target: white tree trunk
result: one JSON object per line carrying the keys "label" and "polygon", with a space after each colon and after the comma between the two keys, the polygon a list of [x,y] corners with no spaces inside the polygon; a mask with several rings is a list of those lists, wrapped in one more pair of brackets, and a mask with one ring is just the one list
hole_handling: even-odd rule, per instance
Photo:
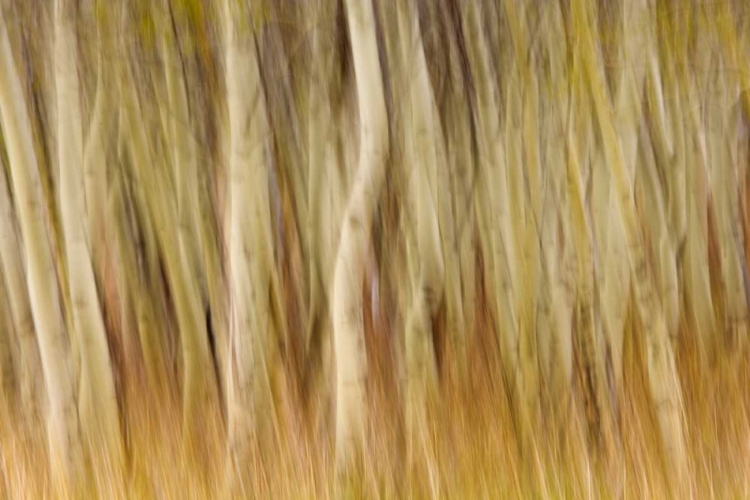
{"label": "white tree trunk", "polygon": [[75,483],[81,478],[83,470],[83,458],[73,376],[73,362],[70,343],[64,329],[53,258],[45,232],[42,192],[36,156],[32,141],[32,131],[20,82],[15,67],[7,34],[4,18],[0,18],[0,113],[9,158],[21,229],[26,250],[26,264],[31,308],[37,333],[43,371],[49,402],[49,413],[48,417],[50,454],[53,470],[64,474],[68,480]]}
{"label": "white tree trunk", "polygon": [[405,333],[406,363],[406,395],[407,457],[410,478],[414,468],[424,459],[427,467],[432,467],[427,425],[427,404],[430,393],[436,389],[436,370],[433,337],[434,319],[443,296],[445,281],[445,269],[440,235],[437,183],[438,169],[445,169],[445,163],[439,165],[437,148],[442,148],[439,119],[430,81],[416,6],[413,2],[402,3],[398,13],[400,36],[402,42],[403,74],[408,76],[403,82],[406,87],[403,92],[405,147],[404,163],[410,188],[407,192],[411,202],[405,204],[411,214],[411,245],[408,251],[411,255],[412,301],[407,313]]}
{"label": "white tree trunk", "polygon": [[669,339],[667,325],[648,264],[642,236],[638,227],[632,186],[626,163],[629,141],[620,142],[616,130],[613,107],[606,97],[604,82],[598,72],[594,50],[595,44],[583,0],[574,0],[572,8],[572,14],[582,38],[581,44],[582,48],[581,60],[591,93],[604,147],[605,158],[611,169],[613,194],[625,231],[630,265],[635,291],[635,301],[642,323],[646,325],[644,341],[648,378],[652,401],[656,410],[663,444],[666,451],[672,479],[679,485],[686,475],[685,447],[682,425],[681,410],[682,398],[680,385],[676,370],[674,355]]}
{"label": "white tree trunk", "polygon": [[16,228],[16,217],[11,202],[9,187],[6,178],[5,162],[0,156],[0,263],[3,267],[6,282],[10,313],[19,345],[20,357],[18,361],[19,385],[22,409],[20,413],[30,419],[39,418],[38,410],[43,403],[44,389],[41,377],[41,364],[28,292],[27,279],[24,273],[24,261],[21,240]]}
{"label": "white tree trunk", "polygon": [[333,308],[334,342],[337,372],[336,435],[336,460],[339,471],[346,471],[357,457],[357,449],[364,444],[365,423],[366,419],[365,382],[367,371],[362,304],[362,287],[373,216],[384,177],[389,138],[382,77],[378,54],[373,7],[370,1],[346,0],[347,16],[352,47],[360,118],[360,140],[359,163],[353,183],[344,217],[334,276]]}
{"label": "white tree trunk", "polygon": [[262,89],[254,34],[247,24],[250,19],[242,8],[227,0],[225,7],[227,90],[230,131],[230,235],[229,250],[231,317],[230,381],[228,385],[229,447],[233,458],[238,461],[247,459],[255,438],[264,443],[271,437],[275,416],[271,387],[272,343],[276,337],[271,311],[271,286],[273,255],[269,190],[269,166],[265,156],[270,134],[266,113],[265,97]]}
{"label": "white tree trunk", "polygon": [[73,320],[80,346],[81,360],[81,378],[79,400],[79,412],[82,430],[96,447],[100,441],[119,464],[122,445],[114,380],[103,316],[99,305],[95,278],[86,230],[86,212],[84,188],[82,126],[77,60],[77,44],[74,14],[65,0],[57,0],[55,11],[55,75],[58,108],[57,117],[58,156],[61,182],[60,191],[61,207]]}
{"label": "white tree trunk", "polygon": [[106,31],[111,27],[101,24],[97,26],[100,44],[97,56],[96,88],[93,108],[84,144],[83,157],[84,186],[86,209],[86,223],[85,227],[92,260],[97,277],[100,281],[104,278],[101,276],[104,256],[108,243],[104,237],[108,224],[111,220],[107,215],[107,166],[107,150],[114,128],[117,124],[118,114],[114,105],[117,101],[118,81],[112,76],[116,73],[110,69],[107,54],[112,53],[112,44],[108,41],[111,35]]}

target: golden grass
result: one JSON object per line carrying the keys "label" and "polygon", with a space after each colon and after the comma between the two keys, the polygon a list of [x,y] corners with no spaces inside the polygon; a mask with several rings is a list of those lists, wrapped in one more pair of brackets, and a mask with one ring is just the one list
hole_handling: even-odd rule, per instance
{"label": "golden grass", "polygon": [[[290,403],[279,410],[279,431],[274,444],[255,456],[250,463],[240,464],[242,480],[230,496],[225,488],[225,445],[221,419],[207,411],[206,417],[217,420],[202,437],[200,451],[188,450],[180,437],[180,407],[174,397],[156,398],[141,389],[139,394],[130,394],[125,428],[128,451],[127,471],[112,470],[103,456],[89,463],[88,481],[83,490],[55,489],[47,463],[44,427],[12,417],[3,419],[0,434],[0,497],[9,498],[209,498],[234,496],[240,498],[329,498],[339,494],[346,498],[611,498],[618,490],[612,481],[620,481],[622,498],[665,498],[671,495],[663,464],[653,406],[648,394],[640,344],[644,332],[635,324],[627,330],[624,360],[623,389],[619,394],[621,448],[619,458],[610,463],[599,463],[587,447],[584,424],[575,401],[565,408],[544,406],[544,429],[536,429],[534,453],[522,456],[517,445],[507,394],[499,369],[498,359],[485,344],[495,337],[486,327],[479,327],[470,354],[470,377],[462,383],[454,382],[449,374],[443,374],[440,393],[429,401],[427,451],[410,467],[405,462],[403,426],[396,382],[386,363],[374,364],[370,387],[372,416],[367,461],[345,488],[334,480],[332,443],[325,433],[314,433],[300,420],[301,410]],[[683,389],[685,425],[690,467],[689,484],[682,486],[697,498],[746,498],[750,493],[750,395],[746,389],[750,383],[749,355],[746,349],[734,356],[732,363],[721,363],[701,372],[690,332],[682,330],[677,346],[678,366]]]}

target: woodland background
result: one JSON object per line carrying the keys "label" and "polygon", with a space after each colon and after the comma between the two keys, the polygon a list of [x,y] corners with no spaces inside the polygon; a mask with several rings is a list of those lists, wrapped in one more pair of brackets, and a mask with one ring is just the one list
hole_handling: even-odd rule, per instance
{"label": "woodland background", "polygon": [[750,496],[750,373],[748,369],[750,90],[750,12],[743,1],[453,0],[2,0],[0,9],[0,491],[3,497],[139,498],[264,497],[500,498]]}

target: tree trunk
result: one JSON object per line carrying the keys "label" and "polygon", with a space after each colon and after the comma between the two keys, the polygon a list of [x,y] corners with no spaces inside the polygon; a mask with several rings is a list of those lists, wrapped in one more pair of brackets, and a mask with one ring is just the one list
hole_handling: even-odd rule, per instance
{"label": "tree trunk", "polygon": [[14,345],[14,328],[11,316],[5,277],[2,272],[4,269],[0,265],[0,409],[7,415],[13,415],[12,409],[18,400],[18,393],[17,374],[20,375],[18,369],[13,365],[18,365],[18,350]]}
{"label": "tree trunk", "polygon": [[43,403],[44,391],[43,381],[40,377],[41,373],[41,364],[28,292],[27,279],[23,272],[24,267],[20,236],[16,228],[16,217],[6,177],[5,162],[0,155],[0,259],[4,272],[7,290],[10,316],[18,341],[20,353],[18,367],[21,414],[30,421],[40,417],[39,410]]}
{"label": "tree trunk", "polygon": [[404,80],[404,113],[405,151],[404,162],[410,187],[407,192],[411,202],[405,204],[412,214],[410,228],[412,235],[408,251],[411,255],[412,301],[407,313],[405,333],[406,363],[406,394],[407,458],[410,481],[417,466],[434,467],[429,445],[427,423],[427,405],[430,393],[436,389],[437,378],[433,338],[434,320],[444,292],[445,274],[438,215],[437,177],[439,168],[437,150],[442,139],[439,129],[439,119],[430,82],[416,7],[413,2],[401,2],[398,14],[403,62],[403,75],[410,77]]}
{"label": "tree trunk", "polygon": [[264,93],[261,84],[255,38],[249,24],[253,18],[239,6],[227,0],[225,7],[227,90],[230,131],[230,152],[229,161],[231,206],[230,211],[229,252],[231,317],[230,336],[230,380],[228,385],[229,447],[231,456],[238,464],[252,457],[252,445],[269,442],[276,424],[271,375],[274,362],[272,344],[276,338],[271,312],[271,281],[274,264],[269,193],[269,176],[270,166],[266,160],[266,152],[269,145],[269,134]]}
{"label": "tree trunk", "polygon": [[13,187],[26,253],[26,264],[31,308],[38,340],[49,405],[48,419],[50,456],[53,471],[62,473],[73,485],[83,477],[83,458],[73,376],[73,362],[69,340],[64,330],[56,277],[52,254],[45,233],[42,193],[36,156],[32,141],[32,131],[19,79],[16,72],[8,38],[4,18],[0,18],[0,112],[13,181]]}
{"label": "tree trunk", "polygon": [[578,33],[583,37],[581,41],[583,70],[591,92],[595,111],[602,137],[606,162],[612,171],[613,193],[626,235],[628,254],[635,292],[635,302],[643,325],[648,325],[645,329],[645,347],[649,385],[672,478],[676,486],[680,485],[686,474],[685,449],[681,413],[682,396],[672,347],[669,341],[667,326],[649,267],[642,237],[637,224],[631,179],[626,166],[624,147],[629,143],[621,144],[616,131],[613,106],[607,99],[604,82],[597,70],[595,54],[595,44],[583,0],[575,0],[572,4],[572,13]]}
{"label": "tree trunk", "polygon": [[152,219],[152,236],[143,239],[149,242],[154,237],[164,258],[167,279],[174,303],[180,335],[183,367],[182,379],[183,436],[186,447],[192,452],[202,452],[209,442],[201,438],[210,427],[206,414],[219,406],[215,372],[211,355],[207,329],[197,284],[190,275],[188,264],[181,256],[179,242],[172,231],[178,226],[177,215],[168,197],[168,184],[162,161],[149,147],[145,129],[140,125],[143,115],[140,108],[133,75],[126,70],[123,92],[123,102],[121,110],[125,113],[125,123],[131,139],[126,145],[132,149],[136,183],[142,191],[143,203]]}
{"label": "tree trunk", "polygon": [[367,371],[362,304],[362,285],[364,277],[366,256],[370,243],[372,221],[384,176],[389,145],[388,128],[382,77],[378,53],[374,11],[370,1],[346,0],[347,16],[352,48],[360,117],[360,141],[359,162],[344,216],[334,276],[333,308],[334,344],[337,370],[336,413],[336,461],[339,472],[348,471],[360,455],[365,441],[366,404],[365,383]]}
{"label": "tree trunk", "polygon": [[112,367],[102,313],[99,305],[94,272],[86,231],[86,214],[84,186],[82,128],[77,61],[77,44],[74,14],[67,0],[58,0],[55,5],[55,75],[58,108],[57,117],[58,149],[61,185],[60,196],[73,321],[81,355],[81,378],[79,400],[79,411],[82,431],[97,449],[100,440],[117,465],[121,462],[122,443]]}
{"label": "tree trunk", "polygon": [[305,352],[305,367],[302,383],[306,388],[304,397],[316,429],[331,416],[331,404],[333,367],[322,360],[329,355],[332,333],[331,309],[332,281],[341,220],[343,188],[340,171],[343,167],[338,157],[338,133],[339,123],[334,103],[341,91],[341,75],[336,66],[340,54],[335,34],[327,25],[320,25],[327,17],[336,15],[337,3],[329,0],[320,0],[315,3],[316,21],[313,35],[309,88],[308,157],[308,199],[307,203],[308,279],[309,290],[308,309],[308,327]]}

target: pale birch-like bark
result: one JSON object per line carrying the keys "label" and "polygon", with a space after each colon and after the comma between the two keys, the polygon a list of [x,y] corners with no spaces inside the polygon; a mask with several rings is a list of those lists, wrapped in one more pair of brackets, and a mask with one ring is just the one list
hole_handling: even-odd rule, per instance
{"label": "pale birch-like bark", "polygon": [[[565,170],[554,167],[566,163],[564,121],[552,119],[545,122],[546,165],[544,200],[539,223],[542,252],[543,287],[541,308],[537,334],[539,354],[540,376],[550,407],[557,418],[564,417],[570,406],[571,387],[573,371],[572,341],[573,335],[572,325],[575,290],[575,247],[571,242],[569,199],[566,193]],[[562,58],[551,61],[547,92],[541,91],[541,108],[545,114],[563,116],[571,102],[572,97],[569,87],[573,73]],[[558,50],[564,46],[567,51],[562,13],[559,7],[548,12],[540,29],[544,36],[546,51]],[[573,132],[577,134],[579,126]]]}
{"label": "pale birch-like bark", "polygon": [[[509,261],[514,293],[512,305],[514,312],[516,332],[512,354],[515,358],[515,369],[511,379],[517,399],[515,409],[516,427],[524,454],[533,449],[534,430],[538,427],[538,368],[536,342],[536,298],[533,293],[537,286],[538,256],[534,216],[531,204],[526,201],[526,180],[531,181],[535,174],[527,173],[534,169],[538,180],[538,162],[526,157],[526,148],[529,144],[525,113],[526,94],[536,92],[533,86],[521,81],[521,76],[514,72],[509,75],[506,94],[504,131],[505,154],[503,171],[494,171],[497,180],[507,174],[507,188],[511,225],[509,234],[495,234],[499,244],[505,242],[513,246],[512,253],[516,259]],[[535,188],[529,185],[529,192]]]}
{"label": "pale birch-like bark", "polygon": [[[185,56],[182,52],[176,29],[169,29],[162,39],[162,53],[164,57],[167,108],[162,110],[162,120],[171,150],[170,156],[176,188],[177,234],[180,256],[186,268],[185,279],[190,280],[190,289],[195,291],[201,313],[205,312],[206,305],[210,307],[214,339],[217,351],[215,360],[220,377],[226,376],[229,368],[227,360],[226,337],[227,318],[219,300],[226,299],[220,289],[220,271],[214,233],[210,216],[209,193],[199,184],[199,146],[195,137],[197,131],[192,121],[197,112],[188,101],[188,77]],[[217,381],[218,387],[222,387],[227,381],[223,377]],[[174,26],[175,19],[165,20]]]}
{"label": "pale birch-like bark", "polygon": [[107,31],[112,28],[107,24],[108,13],[103,2],[97,2],[96,8],[99,47],[97,53],[96,86],[93,108],[87,133],[84,140],[83,159],[85,202],[87,220],[85,227],[94,268],[98,280],[102,280],[103,261],[107,243],[102,236],[110,219],[107,216],[107,149],[111,135],[117,123],[118,114],[115,107],[118,82],[108,66],[108,57],[112,52],[112,45],[109,41],[111,34]]}
{"label": "pale birch-like bark", "polygon": [[[696,255],[685,251],[688,229],[688,210],[692,197],[688,198],[688,169],[692,164],[693,148],[688,118],[682,104],[686,97],[683,90],[685,78],[684,70],[677,70],[684,55],[676,54],[672,44],[661,42],[658,54],[662,60],[661,67],[656,53],[652,52],[648,57],[647,96],[649,107],[648,119],[657,164],[662,170],[665,180],[668,231],[675,267],[677,286],[671,301],[673,311],[668,311],[671,331],[675,331],[674,319],[684,316],[688,324],[700,335],[708,331],[711,315],[704,312],[712,307],[706,261],[695,261],[704,272],[705,279],[700,279],[700,273],[693,273],[693,283],[698,284],[697,295],[690,294],[687,274],[695,269],[688,258]],[[668,25],[659,24],[658,40],[670,36]],[[698,346],[702,356],[704,350],[700,342]],[[686,303],[686,296],[692,302],[692,306]]]}
{"label": "pale birch-like bark", "polygon": [[[474,244],[475,214],[473,209],[475,200],[476,164],[472,147],[471,124],[471,107],[465,105],[468,94],[467,83],[462,66],[462,46],[455,35],[457,20],[449,10],[430,5],[431,38],[424,40],[426,58],[428,45],[446,47],[445,75],[442,110],[435,109],[440,114],[442,125],[435,132],[442,140],[437,143],[437,205],[445,273],[445,300],[447,345],[444,351],[451,353],[445,364],[446,371],[459,382],[466,379],[468,372],[468,350],[474,336],[476,299],[476,256]],[[433,90],[433,98],[439,107],[438,99]],[[410,67],[404,74],[412,75]]]}
{"label": "pale birch-like bark", "polygon": [[[540,376],[543,392],[557,417],[562,417],[570,401],[572,374],[573,309],[575,300],[575,287],[573,281],[566,276],[573,267],[567,264],[575,250],[570,241],[570,231],[565,229],[571,224],[567,220],[569,216],[567,197],[563,196],[565,187],[563,169],[553,168],[547,174],[547,186],[541,218],[541,242],[544,260],[542,266],[543,277],[540,304],[540,315],[537,327],[537,340]],[[563,132],[559,127],[551,128],[546,158],[550,165],[562,165],[565,161],[565,151],[563,147]]]}
{"label": "pale birch-like bark", "polygon": [[678,320],[679,305],[678,280],[676,262],[676,256],[668,228],[667,207],[663,195],[661,182],[659,178],[651,142],[644,124],[640,128],[639,169],[635,181],[635,195],[640,200],[639,215],[647,243],[650,248],[649,252],[653,257],[653,267],[661,304],[665,317],[670,335],[676,333]]}
{"label": "pale birch-like bark", "polygon": [[527,414],[522,419],[529,422],[531,432],[539,426],[540,385],[537,334],[538,300],[537,291],[541,283],[541,258],[539,241],[542,206],[543,173],[541,167],[538,119],[539,115],[539,87],[534,65],[535,59],[530,50],[531,40],[527,30],[528,22],[527,5],[523,2],[504,1],[515,57],[515,73],[508,85],[508,109],[513,119],[506,119],[506,134],[515,136],[506,140],[508,153],[515,153],[515,158],[509,158],[507,165],[510,185],[510,196],[515,224],[516,255],[520,257],[521,269],[516,280],[518,291],[516,307],[517,311],[519,341],[518,345],[521,383],[520,388],[523,399],[522,407]]}
{"label": "pale birch-like bark", "polygon": [[9,319],[12,320],[20,351],[20,358],[17,363],[18,367],[21,414],[31,420],[40,417],[38,411],[43,402],[44,392],[43,381],[41,377],[41,364],[28,292],[27,279],[24,273],[24,261],[22,243],[16,227],[16,216],[12,206],[4,159],[0,155],[0,262],[4,270],[9,306]]}
{"label": "pale birch-like bark", "polygon": [[[218,393],[205,320],[196,283],[189,276],[188,264],[181,256],[179,243],[171,231],[179,225],[174,207],[166,195],[169,186],[162,158],[149,148],[145,128],[141,125],[142,115],[133,76],[127,68],[124,73],[122,110],[125,114],[124,125],[129,132],[130,140],[125,144],[132,150],[135,179],[140,189],[143,202],[153,220],[151,232],[144,238],[147,242],[153,237],[164,257],[167,279],[174,303],[181,340],[182,372],[183,435],[187,446],[200,448],[207,443],[200,439],[206,429],[207,420],[204,415],[207,409],[219,408]],[[154,263],[156,258],[152,257],[147,260]]]}
{"label": "pale birch-like bark", "polygon": [[644,344],[649,385],[652,400],[656,410],[661,436],[674,484],[679,486],[686,473],[685,450],[681,413],[681,390],[676,370],[674,355],[669,339],[666,321],[660,308],[656,290],[648,264],[641,234],[637,225],[633,192],[625,161],[626,157],[616,131],[613,108],[606,96],[604,82],[597,70],[594,48],[595,44],[583,0],[575,0],[572,4],[572,14],[581,37],[581,57],[584,71],[592,96],[604,147],[605,158],[610,167],[613,179],[613,194],[622,220],[628,246],[628,254],[635,291],[635,302],[643,325],[649,325],[645,332]]}
{"label": "pale birch-like bark", "polygon": [[454,361],[458,366],[459,377],[465,377],[468,369],[468,351],[474,337],[476,314],[476,285],[477,277],[475,239],[476,215],[471,201],[474,197],[474,177],[471,144],[470,118],[469,113],[462,110],[454,103],[453,105],[458,115],[451,128],[456,128],[454,143],[449,149],[447,167],[454,175],[453,181],[455,221],[458,252],[462,312],[461,317],[461,337],[456,340],[462,344],[457,347],[459,359]]}
{"label": "pale birch-like bark", "polygon": [[651,121],[656,155],[658,163],[665,166],[667,173],[670,235],[674,249],[681,249],[685,242],[687,227],[686,155],[686,124],[681,105],[681,87],[678,81],[679,74],[675,69],[677,59],[669,47],[661,51],[664,70],[660,72],[659,63],[654,55],[650,61],[649,88],[647,95],[651,112],[656,117]]}
{"label": "pale birch-like bark", "polygon": [[338,156],[339,123],[334,105],[334,98],[341,94],[340,73],[336,68],[336,61],[341,57],[331,21],[339,7],[336,2],[321,0],[314,4],[316,22],[313,33],[309,87],[308,148],[308,179],[307,222],[306,226],[308,246],[307,252],[309,289],[308,306],[308,327],[305,352],[305,368],[302,382],[306,388],[305,398],[308,405],[316,405],[315,409],[311,408],[314,428],[320,429],[330,417],[331,407],[331,387],[334,367],[323,359],[330,356],[330,347],[332,335],[332,324],[330,311],[335,260],[343,207],[342,198],[345,194],[340,171],[343,166]]}
{"label": "pale birch-like bark", "polygon": [[162,52],[164,59],[167,105],[164,115],[166,119],[166,134],[171,150],[171,159],[176,190],[178,227],[177,233],[180,255],[188,270],[186,277],[197,282],[192,287],[199,289],[203,288],[202,283],[205,274],[202,260],[199,221],[199,197],[196,155],[197,148],[193,137],[194,131],[191,120],[182,56],[178,44],[177,33],[170,29],[162,37]]}
{"label": "pale birch-like bark", "polygon": [[216,350],[215,357],[219,389],[225,391],[228,369],[228,308],[224,305],[227,301],[221,266],[221,251],[212,212],[213,208],[210,191],[209,152],[202,148],[197,137],[200,125],[195,122],[200,115],[200,108],[190,102],[188,83],[194,80],[189,72],[189,56],[182,51],[191,44],[179,40],[184,35],[178,28],[178,19],[172,7],[162,21],[169,26],[161,38],[160,52],[164,59],[164,87],[156,85],[157,93],[168,105],[159,107],[159,114],[169,149],[173,176],[176,188],[177,239],[181,258],[185,263],[188,273],[184,276],[192,282],[190,286],[198,295],[199,308],[205,314],[207,306],[211,314],[211,326]]}
{"label": "pale birch-like bark", "polygon": [[73,376],[73,362],[69,340],[64,329],[52,254],[46,237],[43,218],[43,205],[37,160],[32,141],[32,131],[19,78],[16,72],[4,19],[0,16],[0,112],[13,181],[13,186],[26,253],[26,265],[31,309],[37,334],[43,373],[48,395],[49,411],[48,418],[50,455],[53,471],[62,472],[70,482],[76,483],[83,476],[83,458]]}
{"label": "pale birch-like bark", "polygon": [[100,439],[115,461],[119,463],[122,443],[119,424],[119,416],[112,369],[103,318],[99,305],[94,272],[86,234],[86,213],[84,187],[82,130],[77,60],[77,43],[74,25],[75,19],[70,4],[64,0],[55,3],[55,75],[58,108],[57,117],[58,149],[61,185],[60,189],[61,207],[74,327],[77,331],[76,337],[80,343],[81,363],[81,376],[79,400],[79,414],[81,421],[81,429],[92,441],[93,446],[97,448]]}
{"label": "pale birch-like bark", "polygon": [[350,468],[363,450],[365,441],[366,403],[365,384],[367,373],[367,358],[365,348],[362,303],[362,285],[373,217],[385,173],[389,141],[383,83],[378,53],[373,6],[370,1],[346,0],[347,18],[352,47],[360,121],[360,138],[359,163],[352,185],[344,216],[334,275],[333,302],[334,344],[337,371],[336,398],[336,459],[339,470],[343,472]]}
{"label": "pale birch-like bark", "polygon": [[[163,310],[159,310],[152,297],[163,289],[155,284],[155,258],[157,242],[149,219],[145,216],[139,217],[137,207],[147,207],[142,195],[142,190],[135,188],[129,189],[124,177],[129,160],[134,161],[131,157],[126,142],[129,132],[129,123],[124,109],[119,109],[118,114],[118,159],[120,168],[116,170],[112,180],[109,203],[111,208],[113,243],[119,277],[118,292],[123,298],[121,306],[121,314],[128,313],[127,302],[131,300],[141,348],[144,361],[148,387],[158,398],[166,395],[169,368],[164,335],[161,335],[157,325],[164,324]],[[139,261],[138,248],[142,248],[143,266]]]}
{"label": "pale birch-like bark", "polygon": [[[117,116],[108,105],[110,88],[105,88],[106,82],[111,82],[103,76],[104,70],[104,56],[101,54],[97,71],[97,81],[95,98],[90,127],[83,153],[85,199],[88,218],[87,231],[88,241],[94,255],[98,252],[96,248],[102,246],[94,235],[100,235],[104,228],[107,186],[106,179],[106,138]],[[99,260],[94,258],[95,263]]]}
{"label": "pale birch-like bark", "polygon": [[430,393],[436,389],[436,370],[434,346],[432,340],[433,322],[444,292],[445,272],[438,215],[437,170],[447,166],[438,162],[438,141],[443,141],[439,129],[439,121],[429,77],[416,7],[413,2],[400,2],[398,16],[404,72],[404,121],[405,148],[404,163],[409,181],[407,206],[412,214],[410,246],[412,285],[411,304],[408,308],[405,326],[406,388],[405,398],[407,443],[407,459],[410,477],[417,463],[424,459],[428,468],[432,466],[428,436],[426,407]]}
{"label": "pale birch-like bark", "polygon": [[[420,86],[415,79],[423,71],[427,95],[417,95],[416,99],[426,99],[430,102],[432,119],[429,133],[433,137],[435,161],[429,170],[431,194],[435,208],[443,272],[443,289],[441,301],[445,319],[444,326],[445,345],[441,351],[451,354],[443,358],[440,369],[445,378],[453,378],[457,382],[465,380],[467,371],[467,340],[472,324],[465,317],[473,317],[473,311],[467,313],[464,297],[468,294],[470,302],[472,290],[465,290],[462,281],[475,279],[468,263],[472,232],[469,208],[471,165],[471,152],[464,149],[469,144],[463,143],[451,152],[449,144],[450,128],[457,128],[456,135],[466,139],[467,125],[464,121],[468,111],[455,109],[455,101],[449,104],[457,121],[452,121],[440,113],[440,103],[436,95],[437,82],[430,78],[428,59],[429,48],[447,44],[448,55],[437,64],[455,65],[456,49],[449,40],[441,41],[447,33],[440,29],[440,17],[444,15],[437,5],[428,4],[429,32],[426,39],[420,28],[421,43],[416,43],[410,34],[411,51],[420,50],[421,54],[415,56],[424,60],[416,66],[407,63],[407,71],[400,71],[411,83],[410,88],[414,91]],[[465,91],[459,67],[444,70],[445,85],[457,86],[451,93],[460,94]],[[424,18],[414,14],[417,26],[422,26],[420,20]],[[465,155],[458,159],[458,149]],[[468,271],[467,275],[462,277],[462,270]],[[441,87],[441,93],[445,94],[445,87]]]}
{"label": "pale birch-like bark", "polygon": [[10,309],[8,293],[3,267],[0,264],[0,407],[5,414],[9,414],[12,406],[17,404],[18,399],[17,394],[17,379],[19,375],[18,368],[13,365],[18,365],[18,349],[14,349],[14,328]]}
{"label": "pale birch-like bark", "polygon": [[[462,289],[462,268],[468,272],[466,280],[473,278],[472,270],[467,268],[467,261],[462,263],[462,249],[464,253],[463,262],[470,258],[466,246],[472,242],[465,237],[470,234],[471,228],[462,232],[463,227],[458,224],[470,224],[469,215],[464,208],[456,205],[467,203],[455,192],[462,187],[456,178],[455,163],[449,162],[446,142],[443,139],[442,127],[436,127],[436,133],[439,140],[436,145],[437,150],[437,182],[435,187],[440,239],[444,270],[443,298],[446,318],[445,327],[447,347],[444,351],[451,354],[443,365],[454,374],[458,382],[465,378],[467,367],[467,332],[472,327],[466,318],[467,314],[464,302],[465,293]],[[473,312],[468,314],[469,318],[473,317]],[[438,116],[437,108],[434,115]],[[464,249],[461,245],[463,239]]]}
{"label": "pale birch-like bark", "polygon": [[714,299],[710,281],[708,254],[708,202],[709,198],[706,141],[698,109],[700,105],[695,82],[690,74],[686,72],[681,79],[681,95],[685,103],[682,114],[685,124],[685,176],[686,190],[689,194],[686,205],[687,221],[683,270],[688,317],[698,339],[699,353],[704,363],[713,358],[715,343],[716,320],[714,306]]}
{"label": "pale birch-like bark", "polygon": [[498,343],[500,347],[504,373],[508,379],[514,401],[519,401],[520,396],[519,385],[518,332],[515,306],[518,294],[514,284],[515,242],[513,227],[503,139],[500,126],[498,89],[493,83],[490,55],[481,25],[478,1],[472,1],[462,16],[462,22],[467,40],[469,61],[477,95],[477,116],[480,163],[480,188],[477,194],[477,212],[482,249],[487,267],[494,282],[494,311],[497,323]]}
{"label": "pale birch-like bark", "polygon": [[585,414],[590,434],[589,438],[606,463],[613,459],[610,455],[614,450],[614,440],[611,416],[606,397],[604,361],[597,348],[597,329],[594,305],[594,268],[595,262],[592,249],[593,241],[585,206],[585,198],[581,179],[578,154],[572,132],[568,130],[566,169],[566,186],[569,203],[577,261],[576,320],[577,331],[575,335],[581,366],[581,382],[584,393]]}
{"label": "pale birch-like bark", "polygon": [[227,0],[224,6],[225,11],[227,87],[230,142],[229,168],[231,205],[229,254],[230,264],[231,335],[230,380],[228,387],[229,446],[232,457],[240,463],[248,458],[256,439],[263,443],[268,439],[275,423],[270,374],[272,369],[271,344],[275,339],[270,299],[273,256],[269,191],[269,167],[265,154],[270,134],[266,113],[265,97],[261,85],[255,36],[251,28],[249,12]]}
{"label": "pale birch-like bark", "polygon": [[[603,146],[596,150],[592,173],[594,190],[592,211],[594,216],[601,269],[600,273],[602,309],[606,314],[602,315],[605,339],[598,339],[597,356],[603,356],[607,350],[612,369],[612,378],[609,382],[611,390],[617,390],[621,386],[622,370],[622,353],[631,286],[631,278],[628,266],[626,230],[621,220],[616,203],[612,173],[606,162],[606,153]],[[641,115],[641,96],[644,86],[646,67],[642,62],[645,52],[643,48],[649,39],[647,0],[624,4],[621,19],[618,24],[622,31],[617,55],[622,64],[618,65],[614,75],[615,87],[613,101],[616,131],[622,146],[624,164],[631,182],[634,178],[637,164],[638,128]]]}
{"label": "pale birch-like bark", "polygon": [[739,81],[728,73],[728,66],[720,59],[711,85],[712,93],[716,95],[713,105],[707,106],[705,112],[707,141],[709,145],[710,187],[715,217],[717,239],[714,243],[719,251],[721,304],[722,308],[723,348],[728,350],[722,352],[737,353],[741,351],[737,347],[744,342],[747,334],[748,312],[745,285],[746,271],[743,267],[744,248],[741,252],[741,243],[739,221],[739,182],[737,152],[737,144],[739,124],[739,107],[734,105],[739,97]]}
{"label": "pale birch-like bark", "polygon": [[[647,122],[650,127],[650,136],[657,168],[662,165],[662,171],[666,170],[664,184],[654,184],[654,195],[660,198],[659,204],[664,211],[663,234],[657,235],[660,239],[659,253],[660,257],[660,285],[670,333],[675,334],[679,324],[681,295],[678,262],[678,250],[683,241],[685,229],[685,197],[684,164],[675,152],[675,144],[682,141],[682,123],[674,125],[675,120],[669,120],[670,114],[665,103],[662,78],[656,51],[652,49],[647,56],[647,70],[646,91],[648,107]],[[658,180],[658,171],[655,171],[653,179]],[[673,126],[677,126],[677,130],[671,130]]]}
{"label": "pale birch-like bark", "polygon": [[[721,326],[722,291],[720,282],[716,288],[716,270],[710,259],[713,249],[719,248],[716,202],[712,195],[712,174],[715,169],[712,163],[717,155],[715,145],[710,141],[717,136],[708,127],[717,125],[715,118],[717,114],[709,109],[713,106],[708,100],[720,61],[715,51],[716,41],[714,30],[697,30],[695,37],[695,45],[684,43],[679,46],[677,69],[682,69],[682,62],[691,69],[680,72],[680,81],[683,87],[684,117],[687,128],[686,135],[687,155],[686,178],[688,206],[688,221],[685,256],[689,271],[685,279],[689,300],[688,308],[693,314],[695,333],[698,338],[701,360],[715,366],[720,349],[719,337],[715,334]],[[721,262],[717,273],[721,276]]]}

